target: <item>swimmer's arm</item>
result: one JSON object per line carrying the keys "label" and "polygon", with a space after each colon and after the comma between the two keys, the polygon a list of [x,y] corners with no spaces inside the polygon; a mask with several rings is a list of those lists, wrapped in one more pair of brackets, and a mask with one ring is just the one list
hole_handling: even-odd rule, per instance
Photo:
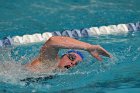
{"label": "swimmer's arm", "polygon": [[47,60],[47,59],[51,60],[56,59],[59,49],[65,49],[63,48],[68,49],[76,49],[87,50],[89,46],[90,47],[91,45],[90,44],[83,42],[77,40],[69,37],[55,36],[52,37],[48,39],[50,40],[45,41],[47,42],[42,46],[40,53],[40,55],[39,59],[42,60]]}
{"label": "swimmer's arm", "polygon": [[51,37],[49,40],[49,41],[46,42],[46,45],[48,45],[52,47],[60,49],[64,48],[69,49],[74,49],[87,50],[91,48],[92,46],[92,48],[95,46],[88,43],[83,42],[69,37],[61,36],[53,36],[55,37]]}
{"label": "swimmer's arm", "polygon": [[91,55],[99,60],[103,60],[99,57],[99,55],[108,56],[106,57],[111,57],[111,55],[104,49],[100,46],[98,45],[92,45],[88,43],[77,40],[69,37],[59,36],[54,36],[52,37],[43,45],[47,47],[45,48],[50,47],[50,48],[49,50],[54,52],[57,53],[58,53],[59,49],[65,48],[68,49],[79,49],[88,51]]}

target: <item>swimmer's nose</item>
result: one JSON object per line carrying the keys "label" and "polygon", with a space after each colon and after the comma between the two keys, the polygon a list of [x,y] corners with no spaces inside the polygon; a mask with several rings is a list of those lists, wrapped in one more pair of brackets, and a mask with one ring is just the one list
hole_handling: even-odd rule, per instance
{"label": "swimmer's nose", "polygon": [[77,64],[80,62],[75,62],[77,63],[71,63],[63,67],[66,68],[67,68],[67,69],[73,66],[79,65]]}
{"label": "swimmer's nose", "polygon": [[72,63],[72,65],[76,66],[77,64],[78,66],[79,62],[74,62],[76,63]]}
{"label": "swimmer's nose", "polygon": [[71,63],[72,66],[74,66],[78,65],[78,62],[74,63]]}
{"label": "swimmer's nose", "polygon": [[68,68],[67,69],[71,67],[77,65],[72,63],[69,65],[64,66],[64,68]]}

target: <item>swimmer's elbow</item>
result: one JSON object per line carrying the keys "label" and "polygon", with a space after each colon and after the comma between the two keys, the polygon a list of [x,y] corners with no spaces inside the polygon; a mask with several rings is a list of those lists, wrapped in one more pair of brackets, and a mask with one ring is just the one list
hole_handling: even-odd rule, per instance
{"label": "swimmer's elbow", "polygon": [[60,40],[60,36],[53,36],[49,38],[46,42],[47,45],[53,45],[58,43],[58,40]]}
{"label": "swimmer's elbow", "polygon": [[46,42],[46,43],[50,43],[56,41],[55,37],[56,39],[56,36],[53,36],[49,38]]}

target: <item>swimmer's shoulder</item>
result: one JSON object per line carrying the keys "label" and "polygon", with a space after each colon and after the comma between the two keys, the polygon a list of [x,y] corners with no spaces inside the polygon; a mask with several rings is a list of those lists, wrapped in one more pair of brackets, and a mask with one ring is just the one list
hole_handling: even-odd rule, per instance
{"label": "swimmer's shoulder", "polygon": [[33,61],[26,64],[27,67],[30,66],[28,67],[40,65],[41,64],[41,60],[38,58],[34,59]]}
{"label": "swimmer's shoulder", "polygon": [[27,70],[33,71],[33,72],[37,71],[37,68],[40,67],[42,62],[40,62],[42,61],[38,59],[40,58],[37,58],[35,59],[31,62],[28,63],[24,66],[28,69]]}

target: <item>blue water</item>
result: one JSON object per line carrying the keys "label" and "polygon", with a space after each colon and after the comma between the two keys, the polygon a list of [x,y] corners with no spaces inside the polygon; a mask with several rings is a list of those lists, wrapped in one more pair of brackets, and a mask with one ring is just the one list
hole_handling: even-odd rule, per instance
{"label": "blue water", "polygon": [[[39,43],[30,45],[22,46],[11,47],[0,49],[0,93],[31,93],[29,92],[37,93],[93,93],[140,93],[140,67],[139,69],[140,62],[140,38],[140,32],[138,31],[136,32],[131,32],[127,34],[119,35],[102,36],[87,38],[80,38],[79,40],[87,42],[93,44],[99,44],[109,51],[113,55],[113,59],[104,58],[104,62],[100,62],[91,57],[88,53],[83,51],[86,57],[82,63],[66,72],[50,73],[42,73],[34,74],[36,73],[31,73],[25,70],[22,65],[27,63],[34,59],[39,53],[40,46],[44,43]],[[54,0],[17,0],[0,0],[0,38],[7,36],[11,36],[29,34],[57,31],[62,31],[68,29],[75,29],[87,28],[93,26],[98,26],[123,23],[136,22],[140,20],[140,9],[139,5],[140,1],[136,0],[116,0],[118,1],[110,0]],[[32,76],[36,78],[48,76],[48,74],[54,75],[54,79],[49,79],[32,82],[24,82],[19,80]],[[59,52],[66,51],[63,50]]]}

